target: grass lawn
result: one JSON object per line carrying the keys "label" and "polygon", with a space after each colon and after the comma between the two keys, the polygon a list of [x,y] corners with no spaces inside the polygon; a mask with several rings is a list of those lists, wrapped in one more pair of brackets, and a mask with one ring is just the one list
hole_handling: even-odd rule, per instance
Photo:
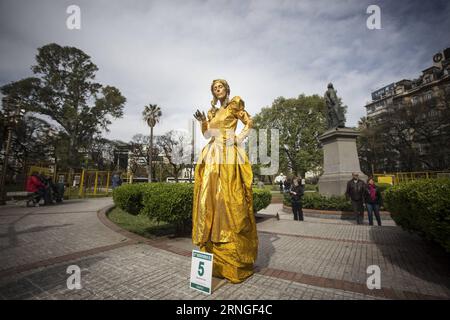
{"label": "grass lawn", "polygon": [[174,236],[176,230],[175,226],[163,222],[157,223],[157,222],[146,217],[141,215],[132,215],[117,207],[109,212],[108,217],[110,220],[119,226],[129,231],[148,238],[154,238],[162,236]]}

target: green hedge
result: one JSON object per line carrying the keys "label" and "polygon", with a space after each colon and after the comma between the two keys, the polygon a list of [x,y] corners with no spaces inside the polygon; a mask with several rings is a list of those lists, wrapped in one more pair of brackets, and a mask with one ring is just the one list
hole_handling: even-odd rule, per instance
{"label": "green hedge", "polygon": [[305,189],[303,190],[308,191],[314,191],[318,192],[318,185],[316,184],[305,184]]}
{"label": "green hedge", "polygon": [[[189,225],[192,218],[193,196],[194,185],[185,183],[142,183],[140,184],[125,184],[115,189],[113,193],[113,199],[115,204],[123,210],[133,215],[142,214],[157,221],[161,221],[177,225],[177,227],[184,229]],[[253,191],[253,203],[254,211],[256,212],[268,206],[271,202],[272,193],[268,190],[255,188]]]}
{"label": "green hedge", "polygon": [[116,206],[129,213],[135,215],[139,214],[143,207],[143,202],[142,204],[144,190],[147,188],[148,184],[141,183],[143,184],[125,184],[113,190],[113,200]]}
{"label": "green hedge", "polygon": [[254,190],[253,188],[253,204],[254,212],[257,212],[267,207],[271,202],[272,196],[270,190],[264,189],[259,189],[255,188]]}
{"label": "green hedge", "polygon": [[143,197],[143,208],[140,213],[159,222],[161,221],[176,225],[180,228],[185,228],[189,223],[192,218],[193,196],[193,191],[194,185],[185,183],[152,183],[147,185]]}
{"label": "green hedge", "polygon": [[[352,211],[352,206],[350,201],[345,198],[345,196],[336,196],[326,197],[317,193],[305,193],[302,199],[302,204],[303,208],[313,209],[320,210],[327,210],[348,211]],[[285,193],[284,196],[284,204],[291,207],[291,199],[290,195]]]}
{"label": "green hedge", "polygon": [[441,179],[423,180],[411,181],[394,186],[386,191],[385,196],[385,204],[395,222],[403,228],[410,231],[415,232],[428,239],[436,242],[443,246],[446,251],[450,253],[450,178],[442,178]]}
{"label": "green hedge", "polygon": [[386,190],[392,187],[390,184],[384,183],[375,183],[375,184],[378,188],[381,193],[384,194]]}

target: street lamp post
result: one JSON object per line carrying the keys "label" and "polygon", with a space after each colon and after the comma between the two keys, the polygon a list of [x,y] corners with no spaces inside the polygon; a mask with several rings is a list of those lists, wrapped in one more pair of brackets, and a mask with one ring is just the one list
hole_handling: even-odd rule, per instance
{"label": "street lamp post", "polygon": [[6,190],[5,186],[6,180],[6,175],[8,163],[12,140],[13,128],[17,124],[21,117],[25,114],[25,110],[19,108],[19,104],[11,99],[10,97],[3,97],[2,101],[5,117],[5,123],[7,127],[8,131],[7,136],[7,140],[4,157],[3,161],[2,172],[0,179],[0,205],[6,205]]}

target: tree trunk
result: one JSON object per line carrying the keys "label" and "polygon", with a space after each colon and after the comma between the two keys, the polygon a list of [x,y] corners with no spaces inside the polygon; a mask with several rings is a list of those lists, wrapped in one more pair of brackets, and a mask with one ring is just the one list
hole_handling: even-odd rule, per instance
{"label": "tree trunk", "polygon": [[150,127],[150,139],[149,148],[150,148],[149,153],[149,157],[148,174],[148,182],[151,183],[152,181],[152,160],[153,142],[153,127]]}

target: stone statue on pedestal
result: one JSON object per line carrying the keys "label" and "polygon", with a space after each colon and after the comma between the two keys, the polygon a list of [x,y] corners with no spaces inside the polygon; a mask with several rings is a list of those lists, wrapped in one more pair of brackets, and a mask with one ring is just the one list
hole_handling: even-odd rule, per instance
{"label": "stone statue on pedestal", "polygon": [[345,127],[345,112],[346,106],[342,105],[331,82],[324,96],[327,109],[327,114],[328,130],[319,137],[324,152],[323,173],[319,180],[319,194],[326,196],[341,196],[345,194],[348,181],[354,172],[361,173],[360,176],[363,180],[366,178],[361,172],[356,144],[356,140],[359,134],[357,130]]}
{"label": "stone statue on pedestal", "polygon": [[344,107],[342,107],[340,103],[336,93],[337,91],[333,88],[333,84],[329,82],[328,86],[328,90],[326,91],[324,96],[327,108],[327,122],[328,124],[327,129],[341,128],[345,128],[345,121],[346,121],[344,113]]}

